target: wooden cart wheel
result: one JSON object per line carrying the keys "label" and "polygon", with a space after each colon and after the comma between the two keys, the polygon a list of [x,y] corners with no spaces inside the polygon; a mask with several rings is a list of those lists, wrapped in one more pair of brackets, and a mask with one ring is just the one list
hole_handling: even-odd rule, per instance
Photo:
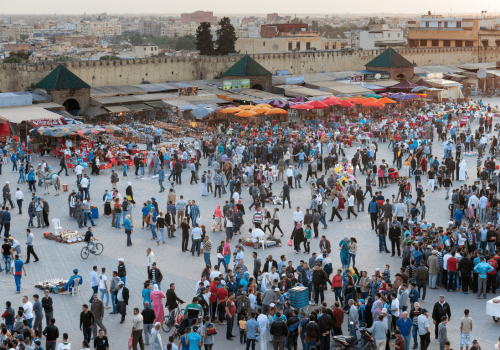
{"label": "wooden cart wheel", "polygon": [[493,318],[494,322],[498,322],[500,319],[499,317],[497,317],[493,316]]}

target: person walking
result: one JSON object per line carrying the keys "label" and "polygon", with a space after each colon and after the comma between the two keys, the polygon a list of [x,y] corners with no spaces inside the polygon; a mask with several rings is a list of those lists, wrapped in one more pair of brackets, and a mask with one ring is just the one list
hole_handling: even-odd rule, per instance
{"label": "person walking", "polygon": [[130,220],[130,215],[127,215],[123,223],[124,224],[125,232],[127,235],[127,246],[132,246],[131,235],[133,231]]}
{"label": "person walking", "polygon": [[347,219],[350,219],[350,214],[353,214],[356,219],[358,215],[355,213],[354,208],[354,202],[355,198],[354,195],[351,194],[348,199],[348,204]]}
{"label": "person walking", "polygon": [[145,345],[150,345],[149,338],[149,336],[154,326],[156,316],[155,312],[151,307],[150,309],[150,304],[147,300],[145,303],[144,301],[144,310],[140,313],[143,317],[143,325],[144,341]]}
{"label": "person walking", "polygon": [[90,287],[92,288],[93,292],[89,300],[89,302],[90,304],[93,300],[95,295],[98,293],[99,281],[97,273],[98,268],[97,266],[93,266],[93,270],[89,273],[89,277]]}
{"label": "person walking", "polygon": [[156,322],[151,332],[151,350],[163,350],[162,341],[160,332],[161,324],[160,322]]}
{"label": "person walking", "polygon": [[[449,322],[451,319],[451,309],[449,305],[445,300],[444,296],[442,295],[440,296],[439,297],[439,301],[435,303],[432,314],[433,323],[435,324],[435,337],[437,340],[438,336],[438,327],[440,323],[442,320],[443,316],[447,316]],[[424,312],[424,310],[421,310],[421,316]],[[420,330],[420,319],[419,321],[419,332]]]}
{"label": "person walking", "polygon": [[60,166],[61,168],[59,172],[58,173],[59,176],[64,169],[66,173],[66,176],[70,176],[68,175],[68,171],[66,163],[66,159],[65,155],[62,155],[60,161]]}
{"label": "person walking", "polygon": [[160,189],[159,193],[165,191],[165,186],[164,188],[163,183],[165,180],[165,173],[163,167],[160,167],[160,169],[158,175],[158,179],[160,187]]}
{"label": "person walking", "polygon": [[137,350],[137,344],[139,343],[141,350],[144,350],[143,331],[143,316],[139,313],[139,309],[138,308],[134,308],[133,312],[134,314],[132,331],[131,335],[133,339],[132,344],[133,350]]}
{"label": "person walking", "polygon": [[84,339],[90,342],[92,329],[95,322],[95,318],[92,312],[88,309],[88,305],[84,304],[82,307],[82,311],[80,314],[80,329],[83,333]]}
{"label": "person walking", "polygon": [[26,229],[26,233],[27,239],[26,243],[27,245],[27,255],[26,259],[25,264],[28,264],[30,260],[30,257],[32,254],[35,259],[35,263],[39,261],[39,259],[37,255],[34,250],[33,242],[34,236],[30,229]]}
{"label": "person walking", "polygon": [[22,213],[22,203],[24,200],[24,195],[20,188],[17,188],[17,190],[15,194],[15,198],[18,206],[20,216]]}
{"label": "person walking", "polygon": [[37,218],[37,228],[43,227],[41,228],[44,228],[45,227],[43,219],[43,205],[44,205],[40,197],[39,199],[36,203],[35,209],[35,213]]}
{"label": "person walking", "polygon": [[94,318],[93,331],[93,338],[97,338],[97,326],[99,326],[100,330],[103,330],[105,335],[107,334],[107,330],[102,321],[103,321],[104,313],[104,304],[98,297],[98,293],[94,294],[93,300],[91,304],[91,312],[93,313],[95,320]]}
{"label": "person walking", "polygon": [[111,170],[111,172],[112,172],[110,177],[111,181],[112,188],[115,189],[117,188],[117,183],[119,182],[119,178],[118,174],[113,171],[115,170]]}
{"label": "person walking", "polygon": [[129,295],[129,289],[124,286],[124,282],[120,281],[116,289],[115,294],[116,302],[117,306],[117,310],[121,315],[121,319],[120,324],[121,324],[125,321],[126,311],[126,306],[128,305]]}
{"label": "person walking", "polygon": [[26,271],[24,265],[24,264],[21,259],[20,261],[19,254],[18,256],[16,253],[14,262],[12,264],[11,268],[11,272],[14,276],[14,278],[16,286],[16,290],[18,294],[20,294],[21,288],[21,280],[23,272],[24,272],[24,276],[26,276]]}

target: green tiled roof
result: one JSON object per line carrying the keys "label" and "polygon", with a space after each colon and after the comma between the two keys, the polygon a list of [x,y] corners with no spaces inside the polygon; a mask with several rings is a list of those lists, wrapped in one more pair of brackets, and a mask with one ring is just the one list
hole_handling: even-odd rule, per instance
{"label": "green tiled roof", "polygon": [[253,59],[246,54],[246,55],[233,65],[230,69],[223,73],[223,75],[228,76],[257,76],[272,75],[272,73],[267,70]]}
{"label": "green tiled roof", "polygon": [[90,86],[73,73],[63,65],[59,63],[59,65],[37,84],[34,87],[39,88],[50,90],[77,89],[84,88],[90,88]]}
{"label": "green tiled roof", "polygon": [[414,65],[409,61],[393,49],[390,47],[382,53],[364,66],[369,67],[413,67]]}

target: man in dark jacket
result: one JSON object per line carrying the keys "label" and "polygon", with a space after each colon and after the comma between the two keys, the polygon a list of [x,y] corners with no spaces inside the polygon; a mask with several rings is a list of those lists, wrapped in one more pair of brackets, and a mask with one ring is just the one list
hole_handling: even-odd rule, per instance
{"label": "man in dark jacket", "polygon": [[383,252],[385,250],[386,253],[389,253],[389,250],[387,249],[386,240],[386,233],[385,218],[382,218],[380,222],[377,226],[375,230],[376,233],[379,238],[379,252]]}
{"label": "man in dark jacket", "polygon": [[120,281],[115,292],[116,300],[117,310],[121,315],[121,319],[120,323],[123,323],[125,319],[126,313],[126,306],[128,305],[129,295],[129,289],[124,286],[124,282]]}
{"label": "man in dark jacket", "polygon": [[151,269],[150,269],[148,274],[148,278],[151,282],[152,286],[153,285],[157,284],[160,291],[161,289],[161,282],[163,278],[163,276],[160,270],[156,266],[156,262],[153,262],[152,265]]}
{"label": "man in dark jacket", "polygon": [[273,267],[275,267],[277,271],[278,267],[277,263],[274,259],[273,261],[272,255],[269,255],[264,263],[262,267],[262,274],[267,273],[271,273],[272,266]]}
{"label": "man in dark jacket", "polygon": [[133,159],[136,170],[135,169],[135,174],[137,177],[139,169],[140,165],[140,160],[138,156],[136,155],[138,154],[136,154]]}
{"label": "man in dark jacket", "polygon": [[320,334],[320,348],[328,348],[330,343],[330,330],[332,330],[333,326],[333,321],[331,317],[331,316],[326,313],[326,308],[322,307],[324,308],[321,308],[321,313],[318,315],[317,322],[319,328]]}
{"label": "man in dark jacket", "polygon": [[288,335],[288,349],[297,349],[297,343],[298,335],[300,320],[298,316],[299,311],[297,309],[293,309],[291,317],[287,318]]}
{"label": "man in dark jacket", "polygon": [[55,320],[56,319],[52,318],[50,320],[50,324],[44,329],[42,333],[46,338],[46,345],[45,349],[50,350],[55,350],[56,348],[56,343],[59,336],[59,331],[57,327],[55,325]]}
{"label": "man in dark jacket", "polygon": [[60,174],[64,169],[66,173],[66,175],[67,177],[68,175],[69,177],[66,163],[66,159],[64,155],[64,153],[61,157],[60,164],[61,168],[59,172],[58,173],[59,176]]}
{"label": "man in dark jacket", "polygon": [[451,317],[451,309],[449,305],[445,300],[444,296],[442,294],[439,298],[439,301],[435,303],[432,314],[432,318],[435,324],[435,337],[437,340],[438,336],[438,327],[441,322],[441,320],[443,316],[447,316],[448,318],[448,322],[450,321]]}
{"label": "man in dark jacket", "polygon": [[286,337],[288,334],[288,328],[286,323],[281,318],[281,314],[280,312],[276,312],[275,317],[276,315],[276,319],[271,325],[270,330],[270,334],[273,335],[273,343],[275,348],[279,349],[279,348],[283,349],[284,347]]}
{"label": "man in dark jacket", "polygon": [[362,190],[362,187],[359,187],[356,191],[355,195],[357,202],[357,212],[360,212],[360,204],[361,206],[361,211],[364,211],[364,198],[365,200],[364,194]]}
{"label": "man in dark jacket", "polygon": [[313,271],[312,282],[313,282],[315,298],[315,304],[313,305],[318,305],[318,299],[320,295],[321,297],[321,304],[324,300],[324,294],[323,290],[326,283],[327,283],[328,277],[326,273],[321,267],[321,262],[316,262],[316,266]]}
{"label": "man in dark jacket", "polygon": [[180,161],[175,163],[175,175],[176,184],[182,184],[181,176],[182,170],[182,163]]}
{"label": "man in dark jacket", "polygon": [[392,225],[393,226],[389,228],[389,238],[391,242],[392,249],[392,253],[391,257],[395,255],[395,246],[397,246],[398,256],[399,258],[401,255],[401,247],[400,243],[401,229],[397,226],[397,222],[393,220]]}
{"label": "man in dark jacket", "polygon": [[156,317],[155,312],[154,310],[149,307],[149,302],[145,302],[144,305],[144,310],[140,313],[143,317],[143,325],[144,341],[145,345],[149,345],[149,336],[151,332],[154,327],[154,321]]}

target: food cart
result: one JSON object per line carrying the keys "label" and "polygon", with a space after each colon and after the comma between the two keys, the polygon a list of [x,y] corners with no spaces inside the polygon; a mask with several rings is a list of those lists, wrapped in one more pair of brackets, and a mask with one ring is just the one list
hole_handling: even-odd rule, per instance
{"label": "food cart", "polygon": [[486,302],[486,314],[490,316],[492,316],[494,321],[497,322],[500,320],[500,297],[497,297]]}

